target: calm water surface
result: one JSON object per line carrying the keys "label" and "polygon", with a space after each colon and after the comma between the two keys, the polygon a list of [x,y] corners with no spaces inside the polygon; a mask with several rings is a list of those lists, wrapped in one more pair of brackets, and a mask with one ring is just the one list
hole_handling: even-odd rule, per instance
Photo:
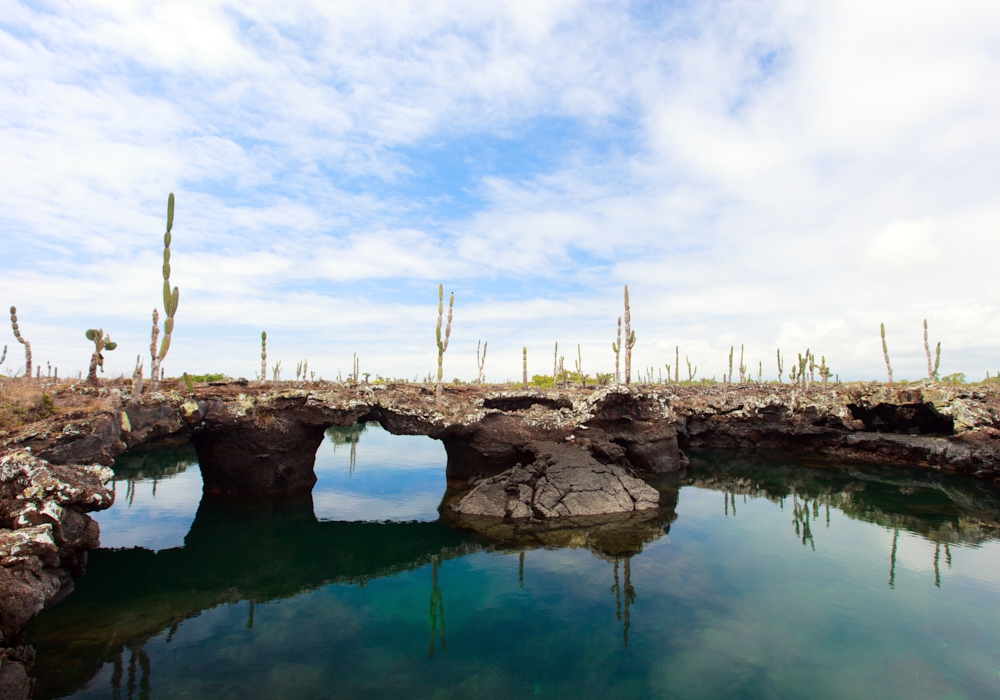
{"label": "calm water surface", "polygon": [[429,438],[392,436],[371,425],[366,431],[331,430],[317,457],[318,482],[311,497],[272,506],[202,500],[197,459],[190,448],[124,456],[116,466],[116,504],[98,515],[105,549],[91,553],[87,574],[68,598],[36,620],[29,637],[38,652],[36,698],[435,698],[1000,698],[1000,498],[983,483],[914,471],[830,467],[772,458],[699,454],[685,476],[656,482],[665,507],[641,518],[584,523],[578,530],[476,532],[484,523],[442,521],[437,510],[446,491],[444,448]]}

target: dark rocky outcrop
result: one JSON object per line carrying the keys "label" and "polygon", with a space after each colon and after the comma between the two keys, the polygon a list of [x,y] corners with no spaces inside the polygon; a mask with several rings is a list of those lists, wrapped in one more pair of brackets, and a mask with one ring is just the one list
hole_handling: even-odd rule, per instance
{"label": "dark rocky outcrop", "polygon": [[99,547],[99,525],[84,513],[111,506],[115,495],[103,486],[112,476],[111,470],[98,466],[58,466],[50,464],[26,451],[17,451],[0,458],[0,643],[5,649],[0,650],[0,698],[26,698],[29,687],[25,663],[30,664],[33,656],[21,646],[21,635],[28,622],[44,609],[66,596],[73,588],[72,576],[81,576],[86,562],[86,552]]}
{"label": "dark rocky outcrop", "polygon": [[480,481],[471,492],[452,508],[458,514],[518,519],[604,515],[658,508],[659,492],[617,465],[600,464],[586,449],[573,445],[550,443],[531,443],[528,448],[537,456],[533,462],[525,466],[518,465],[500,474]]}

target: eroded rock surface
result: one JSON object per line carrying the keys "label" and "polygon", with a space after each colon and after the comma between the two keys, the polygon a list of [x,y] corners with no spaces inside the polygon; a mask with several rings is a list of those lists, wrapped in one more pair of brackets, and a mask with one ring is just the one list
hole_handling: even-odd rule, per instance
{"label": "eroded rock surface", "polygon": [[535,461],[526,466],[519,465],[498,475],[480,481],[473,490],[453,508],[457,514],[498,517],[513,519],[589,516],[629,512],[656,508],[659,503],[659,492],[617,465],[599,463],[589,451],[577,446],[554,443],[533,443],[528,446],[536,455]]}
{"label": "eroded rock surface", "polygon": [[74,467],[53,465],[22,449],[0,458],[0,646],[7,648],[0,649],[0,698],[24,698],[29,689],[24,663],[30,663],[31,657],[17,642],[29,621],[45,608],[67,595],[72,588],[72,577],[82,575],[87,551],[99,547],[99,526],[85,512],[111,507],[115,495],[104,486],[113,476],[111,470],[97,465]]}

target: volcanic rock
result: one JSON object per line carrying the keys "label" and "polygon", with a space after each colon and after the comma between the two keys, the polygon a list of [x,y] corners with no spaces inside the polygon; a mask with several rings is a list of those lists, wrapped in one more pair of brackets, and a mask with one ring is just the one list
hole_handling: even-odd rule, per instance
{"label": "volcanic rock", "polygon": [[543,519],[565,516],[590,516],[658,508],[659,493],[620,466],[598,462],[589,451],[573,445],[546,442],[527,445],[536,455],[535,461],[527,466],[520,465],[479,482],[474,489],[452,509],[458,514],[499,517],[512,519],[533,518]]}

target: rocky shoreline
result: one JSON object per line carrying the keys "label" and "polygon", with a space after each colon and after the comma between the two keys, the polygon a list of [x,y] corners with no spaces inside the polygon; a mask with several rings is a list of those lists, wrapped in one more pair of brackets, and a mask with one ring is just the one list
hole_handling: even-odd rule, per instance
{"label": "rocky shoreline", "polygon": [[126,387],[95,390],[79,384],[67,391],[101,400],[99,411],[63,411],[0,438],[0,697],[26,697],[33,651],[23,645],[23,629],[34,616],[70,593],[73,577],[83,574],[87,550],[99,547],[99,530],[86,513],[111,506],[114,496],[105,486],[115,456],[140,445],[171,437],[190,439],[198,452],[207,493],[227,497],[283,497],[309,491],[315,481],[312,463],[326,427],[376,421],[392,434],[427,435],[445,443],[448,476],[478,484],[479,495],[456,515],[532,520],[564,515],[588,516],[656,507],[639,475],[681,471],[687,460],[683,450],[706,448],[799,452],[833,459],[935,469],[995,480],[1000,476],[1000,392],[992,387],[925,384],[889,387],[880,384],[815,386],[804,391],[785,385],[611,387],[541,391],[464,385],[446,387],[443,407],[436,408],[432,388],[420,385],[251,384],[245,381],[198,387],[191,396],[177,382],[132,404]]}

